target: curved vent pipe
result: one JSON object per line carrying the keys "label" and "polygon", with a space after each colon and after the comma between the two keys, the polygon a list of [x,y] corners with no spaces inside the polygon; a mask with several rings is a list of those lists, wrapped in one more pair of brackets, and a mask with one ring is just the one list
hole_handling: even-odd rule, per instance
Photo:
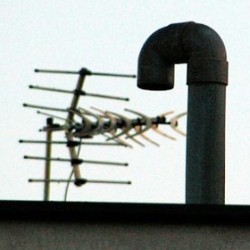
{"label": "curved vent pipe", "polygon": [[223,42],[217,33],[209,27],[202,24],[191,22],[172,24],[155,32],[147,39],[140,52],[138,66],[138,87],[143,89],[154,90],[168,90],[174,88],[174,64],[187,63],[188,105],[187,134],[186,179],[186,203],[191,204],[224,204],[225,194],[225,98],[226,86],[228,82],[228,63],[226,57],[226,51]]}

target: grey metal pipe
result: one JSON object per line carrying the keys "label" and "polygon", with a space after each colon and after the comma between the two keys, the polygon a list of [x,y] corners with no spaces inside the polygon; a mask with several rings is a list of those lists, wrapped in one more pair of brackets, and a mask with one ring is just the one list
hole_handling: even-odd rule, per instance
{"label": "grey metal pipe", "polygon": [[187,146],[186,171],[186,203],[193,204],[224,204],[225,190],[225,108],[226,86],[228,82],[228,63],[226,57],[226,51],[223,42],[217,33],[212,29],[205,25],[192,22],[186,22],[169,25],[155,32],[147,39],[140,52],[138,64],[138,87],[143,89],[154,90],[168,90],[174,88],[174,64],[184,63],[188,64],[187,76],[188,94]]}

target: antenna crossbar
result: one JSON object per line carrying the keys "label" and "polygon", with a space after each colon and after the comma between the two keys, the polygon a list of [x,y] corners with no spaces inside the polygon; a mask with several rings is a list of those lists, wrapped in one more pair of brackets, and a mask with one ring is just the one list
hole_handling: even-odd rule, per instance
{"label": "antenna crossbar", "polygon": [[69,146],[73,147],[72,146],[86,145],[87,146],[125,146],[123,145],[118,143],[114,143],[98,142],[89,142],[71,141],[53,141],[49,142],[42,140],[25,140],[21,139],[23,140],[19,140],[19,143],[23,143],[46,144],[60,144]]}
{"label": "antenna crossbar", "polygon": [[63,158],[48,157],[30,156],[25,155],[24,158],[25,159],[38,160],[53,161],[66,162],[70,162],[73,164],[71,165],[84,163],[89,164],[106,165],[118,166],[122,166],[127,167],[128,165],[128,163],[115,162],[105,161],[101,161],[87,160],[76,158],[71,159]]}
{"label": "antenna crossbar", "polygon": [[62,74],[74,74],[87,76],[88,75],[100,76],[113,77],[119,77],[132,78],[136,78],[136,75],[130,74],[124,74],[110,73],[96,72],[92,72],[85,68],[80,69],[82,70],[77,71],[59,70],[40,69],[38,69],[33,70],[37,73],[45,73]]}
{"label": "antenna crossbar", "polygon": [[80,90],[72,90],[74,91],[68,90],[55,88],[45,87],[30,85],[29,84],[29,88],[34,89],[48,91],[61,93],[74,94],[82,96],[87,96],[99,98],[103,98],[117,100],[125,101],[129,101],[129,98],[125,97],[122,97],[107,95],[98,94],[94,93],[90,93]]}
{"label": "antenna crossbar", "polygon": [[57,179],[52,179],[48,180],[44,179],[30,179],[27,181],[31,182],[36,183],[46,182],[55,183],[73,183],[78,182],[82,184],[90,183],[97,184],[121,184],[130,185],[133,183],[130,181],[125,181],[107,180],[97,180],[81,179],[75,180]]}
{"label": "antenna crossbar", "polygon": [[38,109],[42,109],[54,111],[64,112],[68,112],[68,110],[66,109],[57,108],[45,106],[36,105],[24,103],[23,106],[26,107]]}

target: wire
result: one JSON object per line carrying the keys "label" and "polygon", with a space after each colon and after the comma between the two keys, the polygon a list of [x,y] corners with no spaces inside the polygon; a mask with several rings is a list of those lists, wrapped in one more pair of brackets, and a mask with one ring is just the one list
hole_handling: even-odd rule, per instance
{"label": "wire", "polygon": [[[71,184],[71,180],[73,176],[74,172],[74,170],[72,169],[67,182],[65,190],[64,198],[64,202],[68,201],[67,200],[68,193],[70,182]],[[81,147],[82,143],[81,145],[82,139],[80,139],[80,143],[78,148],[77,157],[78,158],[79,158]]]}
{"label": "wire", "polygon": [[70,174],[66,185],[64,198],[64,202],[68,201],[67,200],[67,198],[69,187],[69,185],[71,181],[72,177],[74,173],[73,169]]}

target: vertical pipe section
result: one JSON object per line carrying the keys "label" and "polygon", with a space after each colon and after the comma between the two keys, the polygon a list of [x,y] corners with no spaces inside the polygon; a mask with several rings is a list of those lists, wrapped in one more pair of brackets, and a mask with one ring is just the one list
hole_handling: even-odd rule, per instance
{"label": "vertical pipe section", "polygon": [[225,86],[218,84],[209,84],[207,85],[190,85],[188,88],[188,98],[187,139],[186,172],[186,202],[190,204],[224,204],[225,172],[225,91]]}
{"label": "vertical pipe section", "polygon": [[143,89],[154,90],[168,90],[174,88],[174,64],[187,63],[188,67],[187,73],[188,95],[187,147],[186,172],[186,203],[191,204],[224,204],[225,184],[225,99],[226,87],[228,80],[228,64],[226,58],[226,51],[223,42],[217,33],[212,29],[205,25],[192,22],[172,24],[155,32],[147,39],[140,52],[138,66],[138,87]]}

